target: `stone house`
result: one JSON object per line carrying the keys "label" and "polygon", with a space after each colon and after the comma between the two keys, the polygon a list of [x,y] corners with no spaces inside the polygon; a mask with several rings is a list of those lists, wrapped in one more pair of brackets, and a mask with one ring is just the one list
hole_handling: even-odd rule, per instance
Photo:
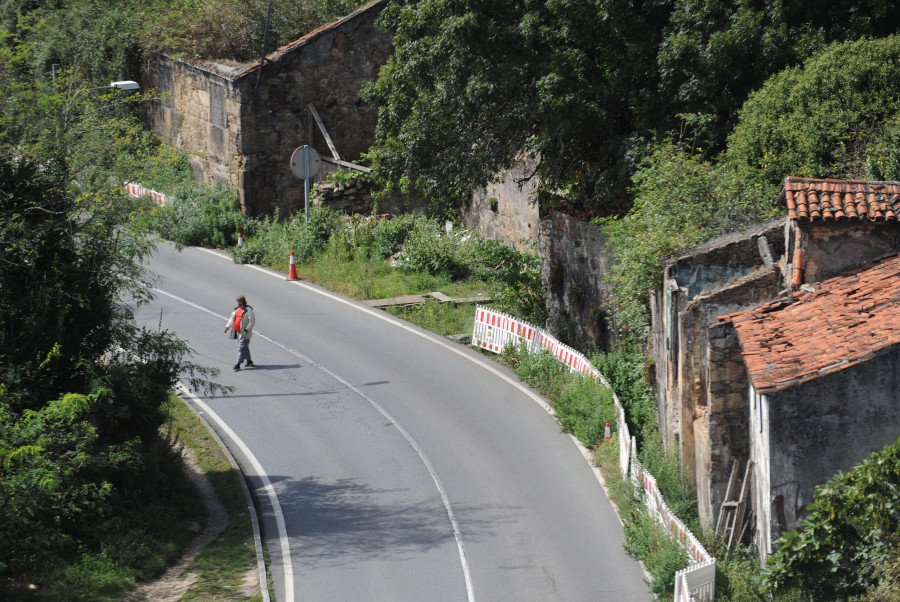
{"label": "stone house", "polygon": [[788,217],[706,244],[668,262],[665,269],[665,289],[653,302],[654,347],[661,426],[670,444],[679,444],[685,466],[696,483],[701,516],[708,524],[715,525],[733,462],[751,463],[750,492],[753,537],[763,560],[773,551],[772,545],[782,531],[795,529],[817,486],[839,470],[846,470],[877,449],[895,441],[900,431],[900,383],[895,375],[900,355],[900,318],[894,318],[900,308],[900,183],[787,178],[781,195]]}
{"label": "stone house", "polygon": [[360,87],[377,78],[378,71],[392,52],[391,37],[373,24],[388,0],[377,0],[280,48],[261,61],[246,63],[183,60],[157,55],[144,70],[145,85],[168,95],[149,110],[152,129],[188,153],[197,180],[223,183],[236,192],[243,209],[248,215],[290,214],[304,206],[304,185],[291,171],[288,163],[295,148],[308,144],[320,152],[324,160],[333,156],[309,106],[313,106],[341,159],[353,162],[373,144],[377,112],[360,99]]}

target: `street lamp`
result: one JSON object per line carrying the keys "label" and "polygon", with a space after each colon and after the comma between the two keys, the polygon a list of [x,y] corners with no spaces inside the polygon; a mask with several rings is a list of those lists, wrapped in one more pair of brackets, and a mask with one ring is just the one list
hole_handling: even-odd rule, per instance
{"label": "street lamp", "polygon": [[140,86],[137,82],[129,80],[124,81],[110,82],[109,88],[114,89],[129,90],[139,90]]}

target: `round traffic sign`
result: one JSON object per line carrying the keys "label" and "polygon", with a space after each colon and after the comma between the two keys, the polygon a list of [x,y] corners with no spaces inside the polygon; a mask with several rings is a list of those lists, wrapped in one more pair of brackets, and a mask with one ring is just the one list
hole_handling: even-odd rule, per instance
{"label": "round traffic sign", "polygon": [[315,175],[319,170],[321,166],[321,157],[312,147],[306,146],[300,146],[292,154],[290,161],[291,170],[299,179],[307,179],[306,163],[304,155],[304,149],[308,149],[309,157],[309,170],[310,174]]}

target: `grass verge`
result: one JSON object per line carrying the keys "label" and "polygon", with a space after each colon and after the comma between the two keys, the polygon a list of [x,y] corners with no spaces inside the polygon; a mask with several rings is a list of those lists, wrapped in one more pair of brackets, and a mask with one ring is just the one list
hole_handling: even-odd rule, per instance
{"label": "grass verge", "polygon": [[170,427],[176,440],[194,452],[198,465],[209,481],[228,514],[228,522],[222,534],[204,549],[188,570],[198,573],[199,579],[181,600],[201,600],[222,599],[260,601],[263,596],[259,593],[250,597],[242,595],[242,589],[249,580],[257,577],[254,536],[245,496],[238,472],[229,462],[216,440],[203,423],[184,402],[173,396],[169,405],[171,420]]}

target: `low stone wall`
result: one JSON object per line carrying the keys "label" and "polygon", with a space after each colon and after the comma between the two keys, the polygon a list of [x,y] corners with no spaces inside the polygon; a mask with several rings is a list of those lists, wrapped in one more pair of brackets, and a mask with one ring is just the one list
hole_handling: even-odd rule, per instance
{"label": "low stone wall", "polygon": [[314,192],[311,196],[310,203],[315,206],[325,206],[351,215],[356,214],[368,215],[376,213],[380,214],[397,215],[408,213],[423,213],[428,207],[427,202],[413,196],[395,192],[375,200],[369,183],[358,178],[346,183],[338,182],[320,182],[316,184]]}

